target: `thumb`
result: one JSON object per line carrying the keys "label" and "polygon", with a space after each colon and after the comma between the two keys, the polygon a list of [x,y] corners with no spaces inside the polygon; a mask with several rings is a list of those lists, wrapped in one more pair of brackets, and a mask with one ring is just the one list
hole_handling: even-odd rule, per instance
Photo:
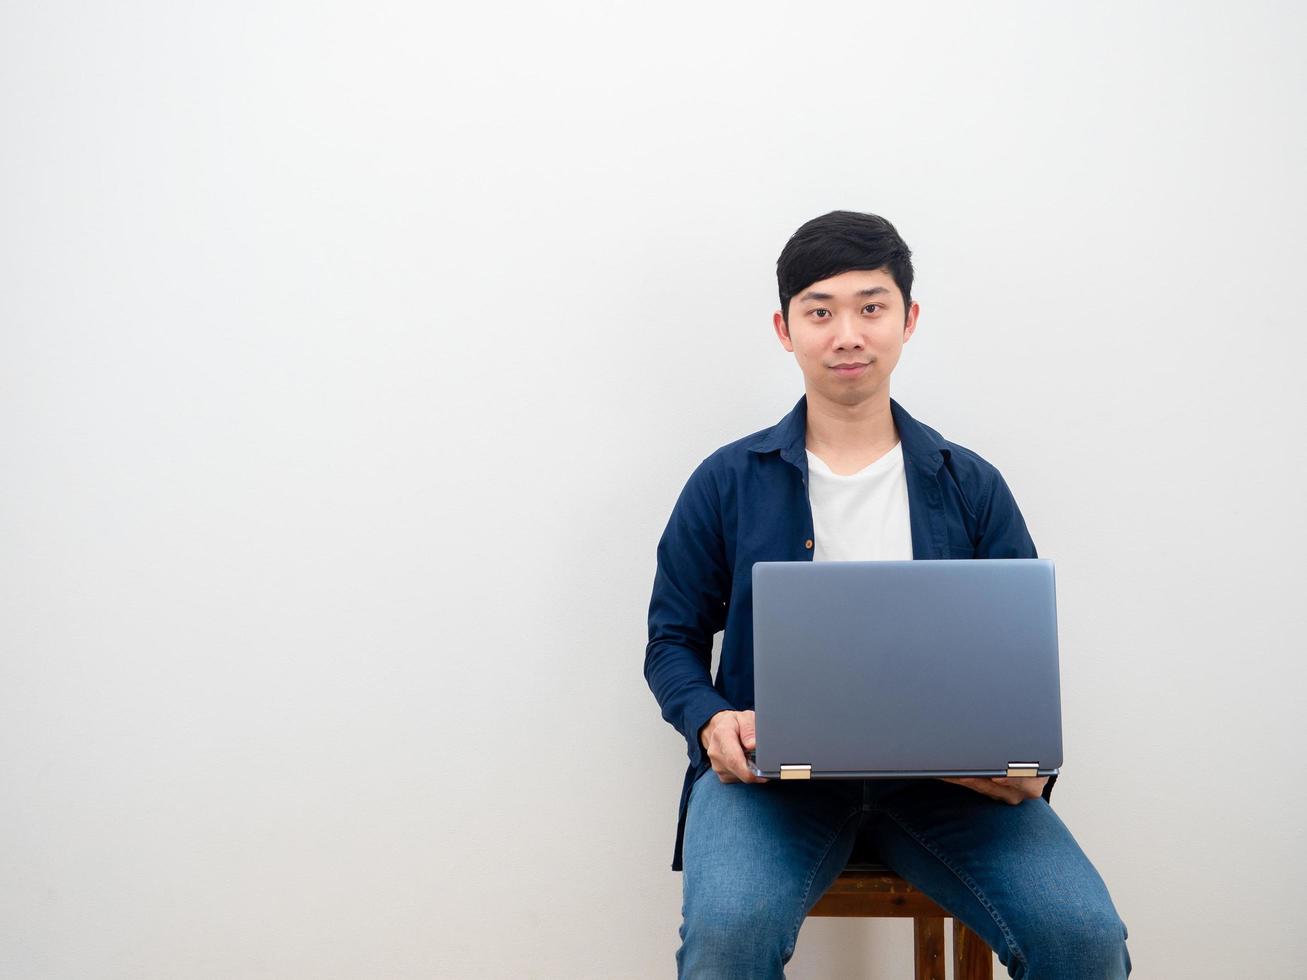
{"label": "thumb", "polygon": [[755,715],[753,711],[742,712],[739,723],[740,738],[743,745],[746,749],[752,749],[756,748],[756,740]]}

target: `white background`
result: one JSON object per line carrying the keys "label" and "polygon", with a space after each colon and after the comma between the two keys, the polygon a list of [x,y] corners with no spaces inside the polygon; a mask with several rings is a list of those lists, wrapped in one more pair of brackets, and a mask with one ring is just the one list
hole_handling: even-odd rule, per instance
{"label": "white background", "polygon": [[[1058,562],[1067,754],[1054,804],[1111,886],[1140,978],[1294,976],[1303,964],[1303,497],[1304,13],[1291,3],[709,4],[179,4],[7,3],[0,12],[0,919],[4,979],[670,977],[680,918],[680,876],[669,870],[684,752],[641,677],[655,543],[685,477],[716,446],[779,420],[802,392],[800,372],[771,334],[777,253],[799,223],[835,207],[884,213],[914,247],[922,318],[893,379],[893,394],[917,417],[1001,467],[1042,555]],[[791,977],[903,977],[910,971],[910,923],[812,920],[802,929]]]}

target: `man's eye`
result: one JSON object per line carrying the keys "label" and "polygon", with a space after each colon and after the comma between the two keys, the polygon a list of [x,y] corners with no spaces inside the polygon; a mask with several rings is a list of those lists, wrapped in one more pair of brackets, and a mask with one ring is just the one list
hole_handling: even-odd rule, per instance
{"label": "man's eye", "polygon": [[818,308],[811,311],[812,315],[817,316],[821,314],[829,315],[829,311],[822,308]]}
{"label": "man's eye", "polygon": [[881,304],[869,304],[864,307],[864,312],[867,310],[879,309]]}

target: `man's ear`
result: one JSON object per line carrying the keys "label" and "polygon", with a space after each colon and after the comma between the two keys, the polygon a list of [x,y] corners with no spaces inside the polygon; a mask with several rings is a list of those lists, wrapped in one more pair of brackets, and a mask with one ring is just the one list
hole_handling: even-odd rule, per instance
{"label": "man's ear", "polygon": [[783,347],[789,352],[793,352],[794,348],[783,313],[780,311],[775,311],[773,319],[773,323],[775,332]]}
{"label": "man's ear", "polygon": [[905,320],[903,342],[907,342],[915,330],[916,325],[919,313],[919,303],[913,302],[909,309]]}

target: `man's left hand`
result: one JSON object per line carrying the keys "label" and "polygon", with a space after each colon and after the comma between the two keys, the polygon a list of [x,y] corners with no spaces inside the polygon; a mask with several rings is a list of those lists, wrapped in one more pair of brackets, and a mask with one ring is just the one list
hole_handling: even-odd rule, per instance
{"label": "man's left hand", "polygon": [[958,784],[967,787],[999,801],[1016,805],[1028,799],[1040,797],[1048,781],[1048,776],[1041,777],[937,777],[944,781]]}

